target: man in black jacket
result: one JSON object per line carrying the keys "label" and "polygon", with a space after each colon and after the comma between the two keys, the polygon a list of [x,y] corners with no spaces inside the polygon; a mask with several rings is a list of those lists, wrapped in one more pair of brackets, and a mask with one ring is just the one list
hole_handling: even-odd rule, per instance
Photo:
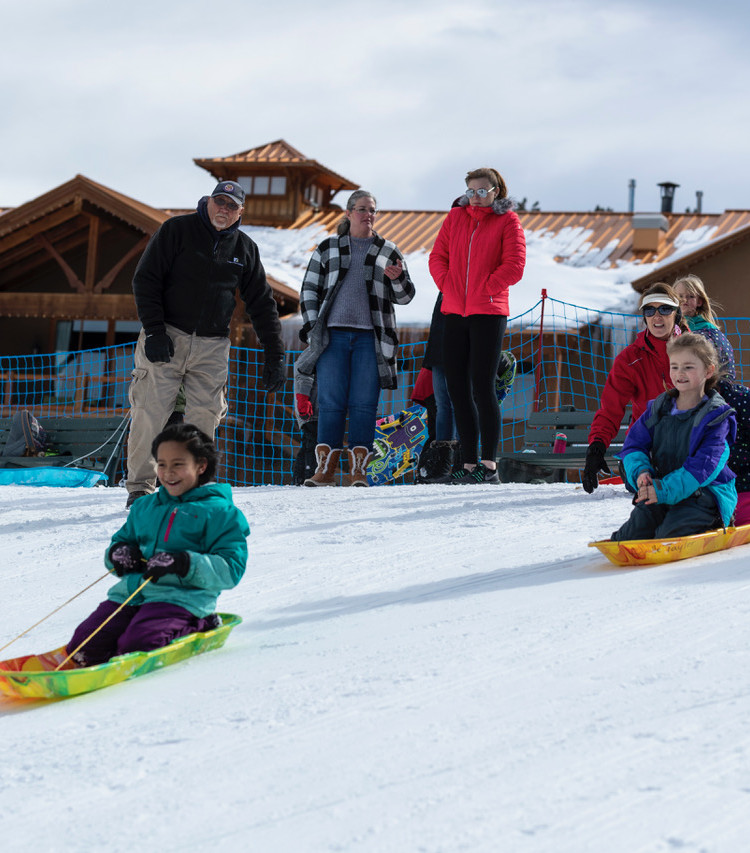
{"label": "man in black jacket", "polygon": [[136,268],[133,285],[138,314],[143,327],[138,340],[130,392],[132,418],[128,446],[128,507],[139,497],[156,489],[155,463],[151,455],[151,442],[164,427],[173,409],[181,385],[185,393],[185,422],[192,423],[212,438],[227,409],[224,392],[228,371],[230,321],[235,308],[235,294],[238,289],[264,350],[263,384],[267,392],[281,390],[285,377],[284,351],[277,308],[255,243],[239,229],[245,194],[240,184],[230,181],[219,182],[211,196],[200,199],[196,212],[168,219],[153,235]]}

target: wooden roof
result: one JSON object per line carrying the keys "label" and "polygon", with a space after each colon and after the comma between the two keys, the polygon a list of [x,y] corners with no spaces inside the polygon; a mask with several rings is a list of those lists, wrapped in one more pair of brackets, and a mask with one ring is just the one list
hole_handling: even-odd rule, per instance
{"label": "wooden roof", "polygon": [[[664,262],[698,232],[711,233],[712,245],[725,234],[727,246],[750,235],[750,210],[729,210],[719,214],[666,214],[668,228],[658,251],[634,253],[632,214],[605,212],[518,212],[525,231],[541,236],[558,237],[558,260],[585,265],[595,256],[597,264],[639,261],[645,264]],[[408,211],[386,210],[380,212],[375,226],[378,233],[395,243],[403,253],[431,249],[447,211]],[[333,232],[341,216],[341,211],[309,211],[300,216],[291,227],[319,226]]]}
{"label": "wooden roof", "polygon": [[219,180],[228,179],[235,175],[248,175],[258,173],[268,173],[270,167],[278,167],[285,172],[296,172],[313,174],[320,183],[330,187],[336,192],[342,190],[356,190],[359,185],[347,179],[315,160],[308,158],[284,140],[280,139],[239,153],[220,157],[204,158],[194,158],[195,164],[207,170]]}
{"label": "wooden roof", "polygon": [[[75,278],[64,257],[85,247],[91,240],[92,228],[96,229],[97,238],[114,228],[123,226],[134,235],[134,245],[140,245],[140,238],[146,239],[168,218],[167,214],[78,174],[70,181],[32,200],[0,215],[0,287],[13,285],[16,281],[25,279],[31,271],[57,258],[71,281]],[[114,277],[121,266],[111,272]],[[105,287],[110,279],[106,276]]]}
{"label": "wooden roof", "polygon": [[[194,211],[171,211],[156,209],[78,174],[70,181],[29,202],[0,214],[0,290],[13,289],[27,278],[30,272],[56,258],[74,291],[99,294],[108,289],[115,278],[127,263],[141,254],[149,237],[171,216]],[[75,251],[91,250],[92,219],[97,219],[96,231],[97,239],[106,231],[108,224],[123,223],[134,235],[131,246],[107,272],[100,270],[95,282],[93,269],[86,282],[81,282],[66,259]],[[268,275],[269,282],[283,313],[297,311],[299,294],[292,288]],[[96,316],[89,307],[86,317]],[[8,311],[3,312],[0,303],[0,315],[8,316]],[[7,302],[10,296],[0,296]]]}
{"label": "wooden roof", "polygon": [[[633,281],[632,285],[639,293],[658,281],[675,279],[680,275],[689,273],[696,263],[728,250],[739,243],[750,239],[750,211],[734,211],[725,211],[725,220],[721,222],[711,240],[691,252],[683,253],[671,260],[668,258],[649,273]],[[734,228],[729,227],[733,224]]]}
{"label": "wooden roof", "polygon": [[79,174],[71,180],[40,196],[15,208],[6,211],[0,218],[0,241],[9,234],[57,211],[62,210],[73,205],[80,211],[84,202],[101,209],[146,234],[152,234],[160,224],[169,218],[166,213],[129,197]]}

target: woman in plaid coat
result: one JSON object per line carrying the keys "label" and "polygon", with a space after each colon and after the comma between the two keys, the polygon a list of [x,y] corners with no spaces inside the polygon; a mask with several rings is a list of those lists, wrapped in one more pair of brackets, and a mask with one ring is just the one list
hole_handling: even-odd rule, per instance
{"label": "woman in plaid coat", "polygon": [[393,304],[408,304],[414,296],[415,289],[398,248],[372,230],[377,212],[374,195],[359,189],[351,195],[337,235],[326,239],[314,251],[304,278],[300,296],[303,325],[300,336],[309,346],[298,358],[295,367],[295,396],[298,413],[303,419],[313,417],[311,396],[313,384],[317,385],[318,404],[317,469],[304,485],[315,486],[335,485],[335,475],[343,446],[347,413],[349,420],[348,445],[351,485],[367,486],[366,467],[371,454],[380,388],[396,388],[396,360],[398,341]]}

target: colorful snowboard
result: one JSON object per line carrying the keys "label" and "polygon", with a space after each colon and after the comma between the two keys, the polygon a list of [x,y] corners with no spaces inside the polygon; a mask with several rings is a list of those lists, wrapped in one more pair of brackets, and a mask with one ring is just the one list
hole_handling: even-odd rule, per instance
{"label": "colorful snowboard", "polygon": [[750,524],[737,527],[722,528],[695,535],[662,540],[598,541],[589,543],[589,547],[596,547],[610,562],[619,567],[657,565],[707,554],[750,543]]}
{"label": "colorful snowboard", "polygon": [[65,646],[49,652],[0,661],[0,693],[14,698],[31,699],[52,699],[63,698],[89,692],[133,678],[204,652],[221,647],[232,629],[243,621],[240,616],[220,612],[222,624],[214,629],[181,637],[164,647],[148,652],[135,652],[113,658],[108,662],[94,666],[77,668],[69,661],[62,670],[56,671],[56,667],[66,659]]}
{"label": "colorful snowboard", "polygon": [[502,402],[511,390],[516,377],[517,363],[516,359],[510,350],[501,352],[501,358],[495,383],[496,394],[498,403]]}
{"label": "colorful snowboard", "polygon": [[369,485],[373,486],[386,484],[414,469],[418,465],[419,455],[428,435],[426,419],[426,411],[424,407],[417,405],[402,411],[390,419],[386,418],[380,419],[376,424],[372,458],[367,468],[367,477]]}

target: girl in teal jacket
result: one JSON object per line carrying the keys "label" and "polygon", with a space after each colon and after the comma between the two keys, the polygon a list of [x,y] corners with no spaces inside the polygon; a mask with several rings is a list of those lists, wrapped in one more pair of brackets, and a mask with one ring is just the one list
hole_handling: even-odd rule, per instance
{"label": "girl in teal jacket", "polygon": [[[233,503],[230,486],[210,482],[215,475],[218,454],[211,439],[191,424],[176,424],[165,429],[153,442],[152,450],[161,487],[157,492],[140,498],[132,505],[127,522],[115,533],[105,556],[105,565],[120,578],[103,603],[77,628],[68,646],[68,655],[100,628],[73,657],[81,667],[104,662],[116,655],[159,648],[181,636],[215,627],[221,622],[214,612],[219,592],[237,585],[245,572],[249,526],[243,514]],[[122,605],[148,578],[149,582],[123,608]]]}

